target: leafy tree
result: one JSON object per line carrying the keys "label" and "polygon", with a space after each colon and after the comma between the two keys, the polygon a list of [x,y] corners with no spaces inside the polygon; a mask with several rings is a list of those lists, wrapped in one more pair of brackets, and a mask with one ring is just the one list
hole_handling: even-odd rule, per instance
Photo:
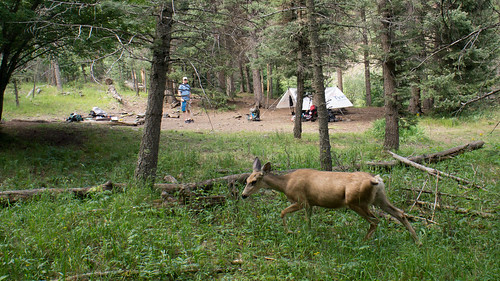
{"label": "leafy tree", "polygon": [[[127,6],[120,2],[107,1],[102,3],[94,0],[68,1],[53,1],[35,0],[23,1],[7,0],[0,2],[0,121],[3,113],[3,100],[6,87],[14,73],[25,66],[31,61],[44,56],[58,58],[60,50],[69,50],[80,55],[98,58],[109,54],[115,48],[122,50],[130,43],[130,39],[138,36],[137,28],[133,32],[134,27],[138,27],[137,22],[123,15],[132,13],[124,9],[134,10],[136,14],[140,7]],[[116,44],[117,40],[123,44]]]}

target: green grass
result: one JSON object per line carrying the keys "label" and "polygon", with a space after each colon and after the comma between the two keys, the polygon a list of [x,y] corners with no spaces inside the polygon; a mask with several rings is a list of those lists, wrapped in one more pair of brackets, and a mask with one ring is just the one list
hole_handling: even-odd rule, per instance
{"label": "green grass", "polygon": [[[362,241],[369,225],[352,211],[315,209],[310,230],[304,222],[304,212],[298,212],[290,216],[288,222],[293,234],[284,233],[278,213],[288,205],[285,195],[268,192],[257,194],[245,200],[230,200],[219,206],[180,205],[158,206],[159,194],[134,183],[133,176],[141,134],[140,130],[80,124],[38,124],[19,131],[0,126],[0,191],[45,187],[56,188],[81,187],[104,183],[108,180],[129,184],[123,193],[102,192],[86,198],[78,198],[68,194],[55,197],[45,196],[0,208],[0,280],[51,280],[89,273],[95,274],[80,279],[102,280],[410,280],[500,280],[499,213],[500,145],[497,130],[489,134],[493,127],[490,118],[464,122],[459,126],[447,127],[441,120],[427,119],[421,120],[416,136],[401,144],[400,155],[408,155],[435,152],[481,137],[486,143],[484,148],[429,166],[472,180],[487,190],[464,189],[452,180],[445,179],[437,181],[420,171],[401,166],[388,170],[374,170],[363,166],[364,171],[381,174],[386,182],[388,195],[391,201],[411,214],[436,221],[438,225],[417,221],[411,222],[424,245],[415,246],[405,227],[383,218],[372,240]],[[291,133],[203,133],[164,131],[161,138],[158,172],[160,178],[168,174],[185,183],[250,171],[253,158],[258,155],[263,161],[270,161],[277,170],[306,167],[319,168],[317,134],[304,134],[302,141],[294,139]],[[381,143],[371,132],[361,134],[337,134],[330,136],[336,161],[345,165],[376,159],[390,160],[382,150]],[[413,207],[407,201],[416,198],[417,194],[402,189],[406,187],[436,189],[436,183],[440,191],[475,199],[441,196],[440,203],[495,214],[493,219],[441,210]],[[227,186],[218,186],[206,194],[228,195]],[[420,200],[434,202],[434,195],[422,194]],[[438,128],[446,135],[430,134],[430,128]]]}
{"label": "green grass", "polygon": [[[6,89],[4,100],[4,110],[2,118],[6,120],[32,118],[32,119],[59,116],[68,116],[74,112],[85,116],[96,106],[102,108],[112,107],[116,102],[111,95],[106,93],[107,89],[107,85],[87,84],[77,85],[72,87],[63,89],[64,93],[60,93],[54,86],[40,84],[36,87],[42,91],[34,97],[27,95],[33,88],[32,84],[23,83],[19,85],[18,91],[19,99],[19,106],[16,107],[14,91],[12,85]],[[118,92],[132,102],[136,99],[135,92],[121,88],[117,85]]]}

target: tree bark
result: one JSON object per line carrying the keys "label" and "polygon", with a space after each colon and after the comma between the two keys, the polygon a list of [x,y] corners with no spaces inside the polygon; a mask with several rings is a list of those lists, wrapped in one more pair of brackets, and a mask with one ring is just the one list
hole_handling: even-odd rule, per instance
{"label": "tree bark", "polygon": [[246,81],[244,71],[244,67],[241,57],[238,61],[239,72],[240,76],[240,91],[241,93],[246,92]]}
{"label": "tree bark", "polygon": [[153,45],[153,58],[150,82],[150,87],[147,104],[145,122],[135,174],[135,178],[152,182],[153,183],[155,179],[158,159],[159,143],[160,139],[163,104],[166,82],[166,75],[168,70],[170,58],[170,47],[172,24],[172,15],[173,11],[172,2],[168,2],[162,4],[159,8],[157,17],[156,34]]}
{"label": "tree bark", "polygon": [[318,27],[315,18],[315,7],[314,0],[306,0],[307,12],[307,18],[309,29],[309,38],[313,67],[313,85],[315,92],[315,100],[318,111],[319,132],[320,142],[320,161],[322,170],[328,171],[332,170],[331,148],[329,139],[328,122],[328,115],[326,106],[325,95],[324,81],[322,64],[321,51],[319,44],[319,40]]}
{"label": "tree bark", "polygon": [[60,67],[57,58],[53,58],[51,61],[51,63],[54,75],[55,83],[58,91],[61,93],[63,92],[63,88],[61,76]]}
{"label": "tree bark", "polygon": [[[253,65],[251,70],[252,72],[253,91],[254,95],[255,106],[259,109],[262,105],[262,95],[263,97],[261,80],[260,71],[257,67],[257,66]],[[254,61],[258,61],[258,56],[255,50],[252,55]]]}
{"label": "tree bark", "polygon": [[17,79],[13,79],[14,89],[14,93],[15,97],[16,107],[19,107],[20,103],[19,105],[19,94],[18,90]]}
{"label": "tree bark", "polygon": [[381,28],[380,39],[383,52],[382,57],[383,79],[385,103],[385,118],[386,124],[385,131],[384,148],[388,150],[399,150],[399,129],[398,102],[397,95],[395,91],[396,87],[396,63],[391,53],[392,49],[392,43],[394,39],[391,20],[393,16],[388,7],[387,0],[379,0],[378,7],[379,13],[381,17]]}
{"label": "tree bark", "polygon": [[273,96],[273,86],[272,71],[273,67],[271,64],[267,64],[267,95],[266,108],[269,108],[269,98]]}
{"label": "tree bark", "polygon": [[337,67],[336,69],[337,79],[337,86],[343,93],[343,73],[341,67]]}
{"label": "tree bark", "polygon": [[366,18],[366,8],[364,5],[361,9],[360,13],[361,19],[363,23],[362,35],[364,47],[363,54],[364,67],[365,87],[366,106],[372,106],[371,85],[370,68],[369,51],[368,30]]}
{"label": "tree bark", "polygon": [[409,101],[408,110],[411,114],[417,114],[421,112],[420,100],[421,94],[421,90],[420,88],[416,86],[412,86],[411,91],[411,97]]}
{"label": "tree bark", "polygon": [[[307,42],[304,35],[301,31],[297,37],[298,48],[297,55],[297,70],[296,74],[297,78],[297,96],[295,104],[295,116],[293,134],[294,132],[294,138],[300,139],[302,132],[302,120],[301,118],[303,102],[304,86],[304,59],[305,61],[304,55],[307,50]],[[302,16],[299,12],[299,21]]]}

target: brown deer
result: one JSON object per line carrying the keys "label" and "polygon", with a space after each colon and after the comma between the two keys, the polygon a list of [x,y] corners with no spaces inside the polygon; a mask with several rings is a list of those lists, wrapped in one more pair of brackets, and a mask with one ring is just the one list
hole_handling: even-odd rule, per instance
{"label": "brown deer", "polygon": [[276,175],[271,173],[271,163],[266,163],[262,169],[260,159],[256,158],[253,164],[253,171],[247,179],[247,183],[241,195],[244,199],[255,193],[261,188],[268,188],[284,193],[292,204],[280,212],[284,227],[288,231],[285,215],[306,208],[306,220],[309,224],[313,206],[317,206],[335,209],[347,206],[368,221],[370,225],[368,232],[364,239],[369,239],[377,228],[378,220],[369,209],[371,205],[377,206],[397,219],[407,228],[416,243],[419,243],[418,237],[408,221],[404,212],[391,204],[386,197],[383,179],[379,176],[374,176],[364,172],[331,172],[308,169],[299,169],[284,175]]}

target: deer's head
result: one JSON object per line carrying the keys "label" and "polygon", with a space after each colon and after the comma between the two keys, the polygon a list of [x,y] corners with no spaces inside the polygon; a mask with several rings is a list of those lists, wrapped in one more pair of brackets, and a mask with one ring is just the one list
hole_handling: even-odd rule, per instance
{"label": "deer's head", "polygon": [[264,186],[262,180],[265,175],[271,170],[271,164],[268,162],[265,164],[263,168],[262,168],[260,160],[256,157],[253,164],[253,171],[246,181],[247,182],[245,188],[242,193],[242,198],[244,199],[257,192],[260,188]]}

